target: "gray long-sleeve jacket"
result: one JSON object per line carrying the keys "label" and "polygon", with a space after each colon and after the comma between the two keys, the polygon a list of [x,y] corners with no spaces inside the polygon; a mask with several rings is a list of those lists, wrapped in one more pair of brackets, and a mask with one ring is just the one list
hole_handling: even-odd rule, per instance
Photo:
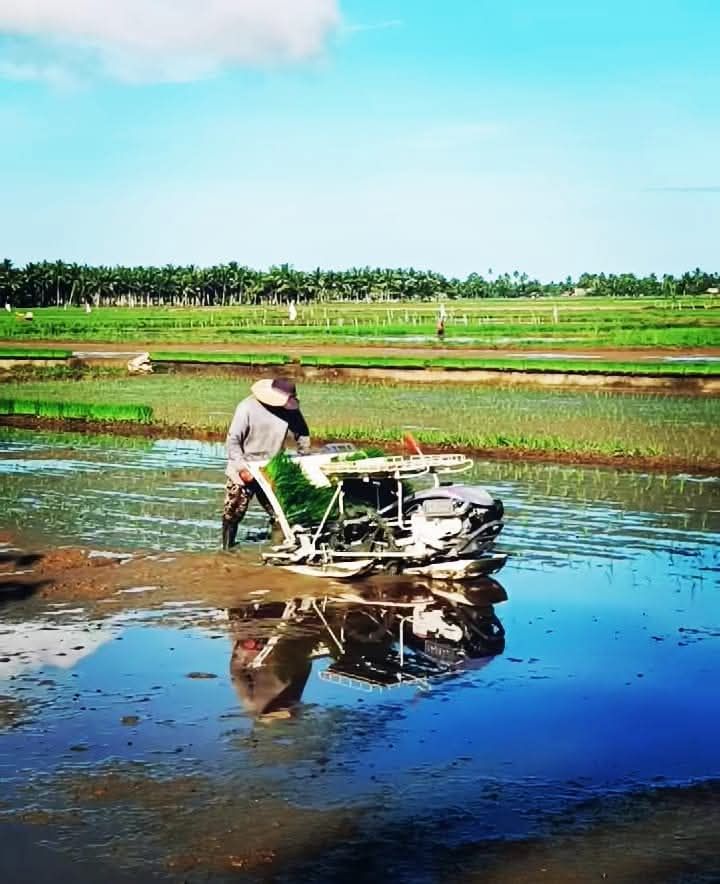
{"label": "gray long-sleeve jacket", "polygon": [[[239,471],[247,467],[248,461],[270,459],[283,449],[289,429],[288,423],[275,413],[268,410],[254,396],[249,396],[237,405],[226,439],[226,447],[228,458],[226,474],[233,482],[240,483]],[[310,437],[295,434],[298,451],[301,455],[309,451]]]}

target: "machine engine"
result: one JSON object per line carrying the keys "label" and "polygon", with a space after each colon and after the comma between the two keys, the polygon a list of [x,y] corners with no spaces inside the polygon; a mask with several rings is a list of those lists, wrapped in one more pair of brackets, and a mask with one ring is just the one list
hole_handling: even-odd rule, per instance
{"label": "machine engine", "polygon": [[425,545],[429,552],[447,557],[473,557],[491,548],[503,525],[502,519],[504,510],[502,501],[494,499],[483,487],[454,485],[427,489],[410,496],[403,507],[405,519],[409,524],[413,544],[417,546]]}

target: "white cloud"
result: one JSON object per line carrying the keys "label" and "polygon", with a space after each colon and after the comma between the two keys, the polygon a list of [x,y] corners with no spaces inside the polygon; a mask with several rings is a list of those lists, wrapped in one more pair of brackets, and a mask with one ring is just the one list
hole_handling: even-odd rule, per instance
{"label": "white cloud", "polygon": [[37,63],[33,61],[22,62],[0,59],[0,79],[9,79],[23,81],[38,81],[45,82],[58,87],[66,87],[72,85],[74,79],[67,69],[57,64],[51,63]]}
{"label": "white cloud", "polygon": [[[340,23],[338,0],[63,0],[0,0],[0,35],[21,39],[11,59],[0,66],[0,75],[28,79],[30,62],[18,55],[18,46],[34,50],[32,65],[37,72],[59,68],[83,71],[91,61],[113,77],[130,80],[183,80],[206,76],[228,66],[296,62],[317,56]],[[37,63],[37,43],[43,45],[43,62]]]}

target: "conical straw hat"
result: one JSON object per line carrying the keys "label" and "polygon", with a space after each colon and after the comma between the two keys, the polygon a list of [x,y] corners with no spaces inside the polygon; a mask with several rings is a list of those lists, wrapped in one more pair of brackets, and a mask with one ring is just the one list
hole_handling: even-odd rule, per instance
{"label": "conical straw hat", "polygon": [[271,379],[261,379],[254,383],[251,388],[252,394],[263,404],[273,407],[285,407],[291,397],[290,393],[274,386],[274,381]]}

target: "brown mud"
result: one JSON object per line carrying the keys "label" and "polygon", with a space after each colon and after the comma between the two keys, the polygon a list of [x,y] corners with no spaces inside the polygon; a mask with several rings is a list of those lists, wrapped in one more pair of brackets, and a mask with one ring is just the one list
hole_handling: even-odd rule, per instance
{"label": "brown mud", "polygon": [[[13,551],[3,551],[0,557],[0,605],[11,600],[32,597],[48,601],[85,601],[112,600],[113,604],[102,608],[109,614],[128,607],[136,607],[140,601],[144,608],[158,607],[170,600],[191,599],[222,607],[231,606],[241,600],[270,590],[274,598],[283,597],[288,587],[287,573],[259,563],[259,550],[209,553],[106,553],[85,548],[55,547],[47,549],[17,550],[18,539],[8,532],[0,532],[0,541]],[[306,589],[308,594],[317,589],[317,580],[293,574],[292,592],[296,594]],[[323,586],[337,586],[332,580],[325,580]]]}
{"label": "brown mud", "polygon": [[717,783],[710,782],[685,788],[667,788],[627,798],[620,802],[615,815],[602,811],[580,830],[551,838],[506,843],[470,859],[465,869],[464,881],[488,884],[536,884],[539,880],[562,884],[579,884],[601,880],[661,884],[684,881],[718,881],[716,875],[720,869],[717,846],[720,842],[720,791]]}
{"label": "brown mud", "polygon": [[[212,781],[196,774],[159,778],[141,765],[130,766],[119,764],[77,774],[61,773],[48,782],[31,788],[42,801],[48,787],[65,796],[65,807],[59,812],[22,812],[1,817],[27,829],[56,827],[56,831],[81,837],[81,829],[101,813],[121,814],[129,810],[152,842],[154,874],[174,880],[230,880],[241,872],[270,876],[309,862],[315,870],[314,880],[347,880],[347,863],[370,861],[376,864],[385,851],[399,850],[396,832],[375,832],[372,809],[311,809],[271,796],[256,797],[252,789],[218,792]],[[720,791],[713,781],[704,784],[660,789],[596,803],[597,807],[567,812],[557,821],[550,837],[480,841],[455,849],[439,844],[428,858],[436,880],[456,880],[460,868],[462,880],[470,882],[529,884],[544,880],[558,884],[587,884],[601,880],[663,884],[672,881],[715,881],[720,864],[716,850],[720,833]],[[338,878],[339,866],[330,857],[338,845],[343,845],[340,865],[345,873]],[[121,834],[118,839],[131,857],[137,846]]]}
{"label": "brown mud", "polygon": [[[111,813],[131,808],[134,817],[143,821],[143,829],[154,846],[156,872],[169,874],[172,881],[187,880],[185,876],[201,875],[203,880],[229,880],[226,876],[251,871],[259,872],[300,861],[308,854],[321,854],[339,843],[361,837],[362,821],[353,810],[323,810],[304,808],[275,796],[257,795],[253,789],[220,791],[211,779],[196,774],[158,777],[144,765],[120,765],[105,766],[82,774],[61,773],[49,783],[29,788],[29,793],[37,792],[38,804],[43,800],[48,787],[64,796],[68,808],[50,819],[23,814],[13,817],[29,825],[46,825],[53,822],[66,833],[77,832],[83,823],[102,812]],[[132,850],[127,838],[125,845]]]}
{"label": "brown mud", "polygon": [[[560,451],[540,451],[513,449],[472,448],[449,446],[423,446],[428,454],[445,452],[464,453],[472,457],[509,462],[536,463],[550,463],[573,466],[610,467],[624,470],[662,472],[687,472],[699,475],[718,475],[720,471],[720,457],[701,463],[685,457],[612,455],[603,453]],[[2,415],[0,425],[26,429],[75,432],[161,439],[189,439],[212,442],[225,442],[225,432],[179,424],[143,424],[131,422],[107,422],[72,419],[63,420],[15,415]],[[352,440],[357,444],[381,444],[389,453],[401,453],[405,450],[402,444],[369,438]],[[340,441],[314,437],[314,443],[318,445]]]}
{"label": "brown mud", "polygon": [[28,716],[29,718],[28,704],[17,700],[11,697],[0,694],[0,731],[15,726]]}

